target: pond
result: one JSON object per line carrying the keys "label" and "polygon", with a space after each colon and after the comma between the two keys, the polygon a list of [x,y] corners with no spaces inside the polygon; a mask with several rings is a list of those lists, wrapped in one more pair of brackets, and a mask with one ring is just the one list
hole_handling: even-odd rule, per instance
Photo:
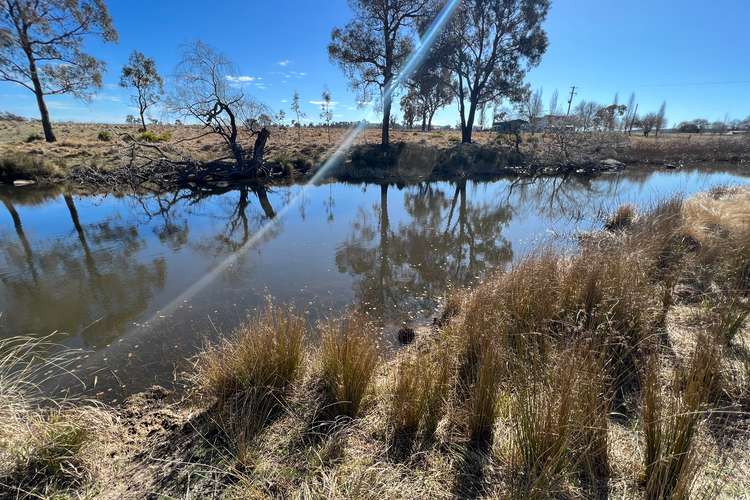
{"label": "pond", "polygon": [[49,336],[58,344],[88,351],[75,371],[80,382],[60,378],[54,392],[74,388],[112,402],[155,383],[169,385],[204,343],[230,332],[269,296],[281,303],[291,303],[308,313],[311,322],[353,306],[365,310],[382,328],[383,347],[388,348],[400,324],[428,321],[449,287],[468,285],[492,269],[502,268],[542,244],[574,245],[574,233],[600,227],[604,215],[624,202],[646,207],[675,194],[692,194],[718,185],[749,184],[750,178],[739,169],[702,168],[661,171],[639,169],[593,178],[438,182],[405,186],[333,183],[307,187],[297,185],[269,188],[233,187],[198,194],[186,191],[157,196],[81,196],[31,187],[0,190],[0,339],[20,335]]}

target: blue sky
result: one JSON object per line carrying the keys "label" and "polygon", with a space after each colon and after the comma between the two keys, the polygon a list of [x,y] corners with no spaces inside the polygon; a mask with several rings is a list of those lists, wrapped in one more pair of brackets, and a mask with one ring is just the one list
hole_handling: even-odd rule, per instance
{"label": "blue sky", "polygon": [[[565,100],[571,84],[581,88],[574,103],[581,99],[610,102],[619,91],[620,102],[627,101],[631,92],[635,92],[642,111],[655,111],[665,99],[670,122],[699,117],[715,120],[750,116],[750,39],[747,35],[747,23],[750,18],[750,2],[743,0],[627,0],[553,0],[546,25],[550,46],[540,65],[527,76],[530,85],[543,88],[545,105],[555,89],[559,89],[561,103]],[[127,92],[118,87],[119,71],[134,48],[155,59],[161,72],[168,77],[177,63],[179,45],[200,38],[234,60],[249,92],[275,110],[284,109],[289,116],[289,102],[294,91],[299,90],[308,117],[318,121],[320,95],[326,86],[331,90],[335,103],[335,120],[358,120],[364,112],[356,108],[356,96],[350,91],[340,69],[329,61],[326,48],[333,27],[343,25],[352,17],[346,0],[227,0],[208,2],[197,0],[110,0],[108,4],[121,39],[117,45],[89,42],[89,51],[107,62],[104,87],[89,105],[68,97],[49,97],[48,103],[53,120],[120,122],[132,111]],[[0,83],[0,109],[34,117],[38,114],[32,93],[8,83]],[[454,104],[435,117],[438,124],[456,125],[457,115]]]}

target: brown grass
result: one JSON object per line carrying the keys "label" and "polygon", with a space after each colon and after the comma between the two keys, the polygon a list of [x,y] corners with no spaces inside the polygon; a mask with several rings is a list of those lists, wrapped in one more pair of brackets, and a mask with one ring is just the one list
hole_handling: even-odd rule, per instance
{"label": "brown grass", "polygon": [[[725,482],[732,494],[746,490],[743,468],[750,467],[746,419],[750,372],[748,356],[747,290],[739,286],[749,255],[729,252],[748,236],[747,223],[734,215],[745,210],[746,191],[726,190],[686,200],[674,199],[643,211],[619,231],[604,231],[584,238],[578,251],[565,254],[547,247],[518,261],[515,265],[452,297],[446,321],[420,331],[415,342],[380,364],[375,328],[357,314],[320,324],[322,342],[314,363],[302,363],[304,320],[289,310],[270,305],[233,338],[209,349],[197,362],[194,380],[200,403],[211,410],[221,406],[224,420],[252,427],[252,436],[220,465],[232,471],[230,497],[422,498],[471,496],[513,498],[584,497],[685,498],[703,491],[717,491]],[[695,288],[697,296],[676,290]]]}
{"label": "brown grass", "polygon": [[[100,459],[104,442],[113,439],[115,420],[110,410],[92,402],[71,399],[55,400],[42,396],[39,386],[67,372],[82,354],[78,351],[62,350],[47,339],[19,337],[0,341],[0,497],[20,498],[63,497],[88,491],[100,477],[104,465]],[[49,354],[57,350],[60,354]]]}
{"label": "brown grass", "polygon": [[306,320],[295,313],[293,309],[274,306],[269,299],[264,309],[251,318],[229,338],[216,345],[208,347],[197,359],[192,380],[198,398],[216,407],[216,421],[234,441],[239,453],[244,454],[251,441],[284,406],[288,388],[297,379],[303,358],[303,346],[306,330]]}
{"label": "brown grass", "polygon": [[340,416],[353,418],[359,415],[363,400],[369,388],[379,356],[374,336],[376,329],[361,315],[354,313],[341,320],[328,322],[323,329],[323,339],[320,353],[321,371],[320,377],[325,391],[325,414],[332,418]]}

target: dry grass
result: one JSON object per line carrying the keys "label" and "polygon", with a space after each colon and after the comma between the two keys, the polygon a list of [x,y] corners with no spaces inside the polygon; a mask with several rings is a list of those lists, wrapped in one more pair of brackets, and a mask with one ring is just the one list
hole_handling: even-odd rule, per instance
{"label": "dry grass", "polygon": [[[672,163],[710,161],[736,161],[750,157],[750,137],[668,135],[657,138],[630,137],[619,134],[595,133],[579,133],[564,138],[567,154],[560,152],[560,138],[553,134],[523,134],[520,151],[532,165],[555,165],[567,161],[586,163],[611,158],[630,163]],[[130,139],[139,135],[138,126],[107,124],[55,123],[55,130],[59,141],[50,145],[41,140],[25,141],[28,137],[42,132],[38,122],[0,122],[0,157],[20,154],[59,166],[63,174],[76,167],[94,167],[104,170],[120,166],[130,156],[126,154]],[[268,161],[286,171],[296,169],[307,171],[322,163],[345,137],[349,129],[332,128],[330,138],[325,128],[304,128],[299,131],[285,127],[272,127],[267,152]],[[203,132],[199,127],[182,125],[151,125],[147,134],[141,137],[146,141],[158,141],[164,150],[188,156],[199,162],[214,160],[229,156],[226,147],[218,137],[208,136],[200,137]],[[460,143],[460,132],[456,130],[439,130],[423,132],[396,129],[391,132],[391,142],[425,146],[436,151],[452,148]],[[491,131],[474,130],[473,139],[476,144],[508,151],[516,149],[506,138]],[[369,128],[355,140],[354,146],[380,144],[380,129]],[[239,135],[242,142],[251,144],[254,139],[243,132]],[[403,158],[404,163],[414,163],[410,158]],[[420,149],[417,154],[424,155],[426,150]],[[112,140],[100,140],[107,135]]]}
{"label": "dry grass", "polygon": [[56,378],[76,361],[80,353],[76,351],[62,351],[58,354],[48,354],[52,350],[59,350],[59,346],[52,344],[46,339],[15,338],[0,341],[0,497],[27,498],[64,497],[69,494],[78,494],[93,490],[105,467],[99,458],[104,449],[103,442],[112,438],[115,423],[111,411],[97,404],[78,400],[51,400],[42,396],[39,386]]}
{"label": "dry grass", "polygon": [[321,371],[320,375],[325,394],[325,414],[333,419],[339,416],[353,418],[359,415],[362,403],[370,385],[378,360],[379,355],[374,336],[376,329],[361,315],[353,313],[341,320],[328,322],[323,328],[323,338],[320,353]]}
{"label": "dry grass", "polygon": [[274,306],[269,299],[264,309],[248,320],[229,338],[217,345],[208,347],[197,359],[192,379],[196,394],[203,401],[215,406],[217,422],[234,441],[239,453],[244,455],[251,441],[284,406],[288,388],[298,377],[303,357],[304,340],[306,331],[306,320],[295,313],[293,309]]}

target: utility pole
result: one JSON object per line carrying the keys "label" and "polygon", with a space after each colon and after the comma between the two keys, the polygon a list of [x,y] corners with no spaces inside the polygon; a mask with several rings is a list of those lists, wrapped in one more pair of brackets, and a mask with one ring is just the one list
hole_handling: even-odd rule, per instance
{"label": "utility pole", "polygon": [[568,107],[566,116],[570,115],[571,108],[574,97],[578,93],[575,91],[579,88],[577,86],[573,85],[571,88],[571,90],[568,102]]}

